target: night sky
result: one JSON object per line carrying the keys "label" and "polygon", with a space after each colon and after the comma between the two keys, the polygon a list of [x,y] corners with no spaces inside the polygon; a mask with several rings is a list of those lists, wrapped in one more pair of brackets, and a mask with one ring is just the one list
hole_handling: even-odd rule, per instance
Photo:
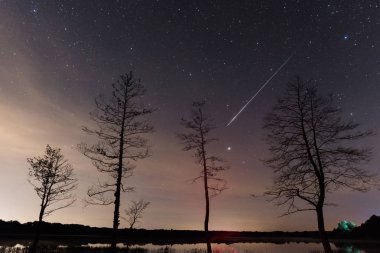
{"label": "night sky", "polygon": [[[95,226],[112,226],[112,207],[84,206],[80,199],[84,198],[88,187],[100,176],[90,162],[75,149],[77,144],[89,139],[81,130],[82,125],[93,126],[88,113],[94,109],[94,97],[99,93],[109,94],[111,85],[119,75],[133,70],[148,90],[143,100],[157,111],[149,117],[156,131],[148,136],[152,148],[152,156],[137,163],[134,175],[126,182],[137,190],[123,196],[123,210],[129,201],[142,198],[151,202],[139,226],[145,228],[202,229],[204,210],[202,183],[191,184],[191,179],[197,176],[199,170],[189,152],[184,152],[176,133],[181,133],[180,118],[188,116],[193,100],[207,100],[207,112],[213,116],[218,127],[214,135],[221,140],[210,149],[228,161],[231,169],[222,175],[228,182],[229,189],[211,202],[210,230],[306,230],[317,229],[315,213],[305,213],[279,218],[286,208],[277,208],[262,197],[253,198],[251,194],[261,195],[272,183],[272,171],[263,165],[262,160],[268,157],[267,145],[264,140],[263,116],[270,111],[289,80],[298,74],[305,79],[315,80],[322,94],[333,93],[336,101],[343,111],[343,117],[361,123],[362,130],[369,129],[380,134],[380,2],[367,0],[313,1],[242,0],[238,1],[177,1],[171,0],[141,1],[135,0],[105,1],[0,0],[0,219],[25,222],[37,220],[40,201],[27,180],[27,157],[43,154],[46,144],[62,148],[63,153],[73,166],[80,184],[76,192],[79,200],[74,207],[59,211],[45,219],[50,222],[77,223]],[[331,230],[343,218],[360,224],[373,214],[380,214],[379,192],[358,193],[342,191],[328,198],[339,206],[326,208],[326,226]],[[229,127],[225,127],[233,116],[292,53],[295,55]],[[380,161],[380,136],[376,135],[356,144],[374,147],[374,158],[368,166],[369,172],[377,172]],[[127,224],[121,219],[121,228]]]}

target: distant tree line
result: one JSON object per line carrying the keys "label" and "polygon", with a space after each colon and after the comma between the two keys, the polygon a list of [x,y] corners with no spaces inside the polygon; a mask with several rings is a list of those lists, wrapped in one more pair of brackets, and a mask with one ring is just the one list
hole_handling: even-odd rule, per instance
{"label": "distant tree line", "polygon": [[[358,124],[343,121],[341,110],[334,103],[332,97],[322,97],[311,83],[298,77],[291,81],[273,109],[265,118],[266,138],[271,156],[264,163],[275,171],[273,186],[265,194],[279,206],[286,205],[287,209],[284,215],[288,215],[302,211],[315,211],[317,218],[317,225],[325,252],[332,253],[324,223],[324,208],[327,204],[326,196],[335,191],[346,188],[363,192],[377,184],[374,177],[360,166],[371,159],[371,149],[348,145],[352,142],[372,135],[372,131],[359,131]],[[126,179],[132,176],[136,162],[150,156],[148,141],[144,136],[153,132],[153,127],[147,118],[155,109],[149,108],[142,102],[146,89],[136,77],[130,72],[121,76],[112,86],[111,96],[101,95],[95,99],[95,110],[90,115],[95,126],[82,128],[84,132],[93,137],[94,143],[82,143],[78,145],[78,151],[90,159],[97,171],[106,176],[89,188],[85,202],[89,205],[114,205],[111,244],[111,252],[116,252],[116,246],[120,221],[120,208],[122,204],[122,192],[133,192],[134,188],[126,183]],[[223,158],[212,153],[211,143],[218,140],[212,134],[215,127],[213,120],[206,111],[205,101],[193,102],[191,117],[181,119],[181,124],[184,128],[183,133],[177,134],[185,151],[192,151],[200,172],[191,182],[202,181],[205,203],[204,231],[209,233],[210,199],[218,195],[228,188],[225,180],[219,175],[228,168]],[[29,251],[36,252],[43,218],[58,210],[71,206],[76,199],[73,193],[77,186],[78,182],[73,173],[73,168],[64,157],[60,149],[47,146],[43,157],[28,158],[29,168],[29,180],[41,201],[38,222],[35,229],[35,239]],[[144,200],[132,201],[125,211],[127,223],[132,230],[141,219],[144,211],[151,203]],[[208,251],[212,251],[209,242]]]}

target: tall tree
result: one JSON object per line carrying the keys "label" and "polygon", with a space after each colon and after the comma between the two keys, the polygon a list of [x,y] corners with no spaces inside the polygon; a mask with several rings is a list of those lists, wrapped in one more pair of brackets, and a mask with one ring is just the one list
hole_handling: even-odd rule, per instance
{"label": "tall tree", "polygon": [[29,163],[29,177],[28,181],[32,184],[39,198],[41,199],[40,210],[36,227],[36,232],[34,240],[30,250],[31,252],[35,252],[40,238],[40,230],[43,218],[58,210],[71,206],[76,200],[72,192],[77,186],[77,179],[74,178],[73,172],[73,168],[64,157],[59,148],[52,148],[47,144],[44,157],[27,158],[27,162]]}
{"label": "tall tree", "polygon": [[226,185],[226,180],[218,177],[218,173],[227,169],[228,167],[223,164],[224,161],[218,156],[210,155],[208,150],[210,143],[217,140],[217,139],[210,137],[211,131],[215,129],[212,118],[208,116],[204,113],[204,108],[205,102],[194,102],[192,112],[190,119],[182,119],[181,122],[187,132],[178,135],[184,146],[183,151],[195,151],[196,163],[200,165],[202,168],[199,175],[193,179],[193,183],[200,179],[203,180],[206,208],[204,224],[204,229],[207,233],[209,229],[210,198],[214,197],[218,195],[227,188]]}
{"label": "tall tree", "polygon": [[83,143],[78,146],[80,152],[90,159],[99,172],[104,173],[109,175],[109,180],[101,181],[88,189],[88,196],[87,200],[88,204],[101,205],[114,205],[113,226],[113,230],[111,242],[111,250],[116,252],[117,232],[120,221],[120,215],[121,193],[134,189],[125,185],[125,179],[131,176],[134,168],[133,162],[148,157],[149,153],[147,142],[141,135],[152,132],[153,128],[144,117],[153,111],[147,108],[140,100],[146,91],[140,81],[135,79],[132,72],[120,76],[120,80],[112,85],[112,95],[108,100],[101,96],[95,99],[96,108],[95,112],[91,113],[91,118],[97,125],[97,129],[91,129],[84,126],[83,131],[88,134],[95,136],[98,141],[95,145],[90,145]]}
{"label": "tall tree", "polygon": [[274,169],[275,177],[273,187],[265,194],[270,195],[270,200],[276,201],[278,205],[287,205],[288,209],[284,215],[311,210],[315,211],[317,216],[318,228],[325,252],[332,252],[325,230],[323,209],[326,204],[326,195],[335,191],[346,188],[363,192],[370,188],[373,176],[359,166],[369,161],[371,156],[371,149],[365,148],[358,148],[361,146],[349,146],[351,141],[359,140],[370,135],[370,131],[358,131],[358,125],[351,122],[345,122],[342,118],[340,109],[334,105],[332,97],[328,98],[318,95],[316,87],[311,86],[309,82],[305,82],[298,77],[294,81],[289,83],[284,94],[278,101],[272,112],[266,116],[264,128],[268,131],[267,140],[270,147],[271,157],[265,163]]}
{"label": "tall tree", "polygon": [[138,200],[140,201],[132,201],[128,208],[128,209],[125,210],[126,218],[127,221],[129,225],[129,229],[133,229],[133,228],[137,222],[138,223],[142,218],[142,215],[145,210],[150,204],[151,203],[143,200]]}

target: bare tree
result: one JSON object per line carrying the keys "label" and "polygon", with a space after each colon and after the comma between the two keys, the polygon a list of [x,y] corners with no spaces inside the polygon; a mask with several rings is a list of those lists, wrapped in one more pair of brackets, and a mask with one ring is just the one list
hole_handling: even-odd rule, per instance
{"label": "bare tree", "polygon": [[129,74],[122,75],[118,81],[112,85],[112,95],[107,101],[102,95],[95,99],[96,111],[90,114],[92,120],[97,124],[97,129],[83,128],[84,132],[97,138],[98,142],[94,145],[90,145],[83,143],[78,145],[79,151],[87,157],[91,159],[93,164],[99,172],[104,173],[109,175],[109,179],[104,181],[100,181],[95,185],[88,189],[88,193],[87,203],[95,205],[107,205],[114,204],[113,229],[111,244],[111,250],[116,252],[117,232],[120,221],[120,206],[121,192],[131,191],[134,188],[125,186],[125,179],[131,176],[134,168],[133,162],[148,157],[149,153],[147,142],[141,135],[152,132],[153,128],[144,117],[153,111],[145,107],[140,101],[141,97],[145,94],[145,89],[139,80],[135,80],[131,71]]}
{"label": "bare tree", "polygon": [[201,170],[199,176],[195,177],[192,181],[194,184],[199,179],[203,180],[206,206],[206,210],[204,224],[205,231],[208,232],[208,228],[210,208],[209,202],[211,198],[216,196],[226,189],[226,181],[218,176],[218,173],[227,169],[228,167],[222,164],[224,162],[220,157],[214,156],[209,154],[208,145],[217,139],[210,137],[211,131],[215,129],[212,120],[209,116],[205,115],[203,110],[205,103],[203,102],[194,102],[192,113],[190,119],[182,119],[181,123],[185,128],[187,132],[178,135],[184,146],[183,151],[195,151],[196,163],[200,165],[202,169]]}
{"label": "bare tree", "polygon": [[317,213],[318,228],[325,252],[332,252],[325,230],[323,211],[324,206],[329,204],[326,200],[326,195],[337,190],[346,188],[363,192],[370,188],[373,176],[358,166],[369,161],[372,153],[372,149],[348,146],[351,141],[359,140],[370,135],[370,131],[364,132],[357,130],[358,125],[351,122],[344,122],[341,117],[341,111],[333,102],[332,97],[326,98],[318,95],[316,87],[310,86],[310,82],[304,82],[297,76],[295,81],[289,83],[284,95],[278,101],[272,112],[266,116],[264,128],[268,130],[267,141],[270,147],[271,157],[265,163],[274,169],[275,177],[273,187],[265,194],[270,195],[270,200],[276,201],[277,205],[287,205],[288,209],[284,215],[288,215],[296,212],[312,210]]}
{"label": "bare tree", "polygon": [[40,209],[36,231],[35,238],[31,247],[31,252],[35,252],[39,241],[40,233],[40,228],[44,217],[49,215],[58,210],[71,206],[76,200],[72,192],[77,186],[77,179],[74,178],[73,172],[73,168],[63,156],[59,148],[52,148],[47,144],[44,157],[27,158],[27,162],[29,163],[29,177],[28,181],[32,184],[38,196],[41,200]]}
{"label": "bare tree", "polygon": [[126,218],[127,221],[129,225],[129,229],[133,229],[134,225],[139,222],[142,218],[143,217],[142,215],[144,211],[150,204],[151,203],[143,200],[138,200],[140,201],[132,201],[128,208],[128,209],[125,210]]}

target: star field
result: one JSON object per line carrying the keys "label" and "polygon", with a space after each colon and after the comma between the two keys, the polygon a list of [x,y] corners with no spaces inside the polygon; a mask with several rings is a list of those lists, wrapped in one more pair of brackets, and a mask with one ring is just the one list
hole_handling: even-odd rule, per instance
{"label": "star field", "polygon": [[[143,198],[152,203],[140,226],[148,228],[200,229],[202,225],[203,203],[201,186],[187,182],[199,171],[191,158],[182,148],[175,136],[181,130],[179,119],[189,114],[192,100],[205,100],[218,128],[215,135],[221,139],[212,150],[227,160],[231,168],[225,175],[230,189],[212,201],[210,228],[228,230],[305,230],[315,228],[307,213],[296,217],[276,218],[283,212],[261,198],[252,198],[250,194],[260,194],[271,184],[272,172],[261,163],[268,153],[263,137],[262,118],[269,112],[288,81],[297,74],[304,78],[314,80],[322,94],[331,94],[343,111],[343,116],[360,123],[365,128],[380,133],[380,6],[378,1],[359,0],[335,1],[219,1],[130,0],[98,1],[0,0],[0,118],[3,123],[0,127],[0,169],[3,175],[0,180],[0,198],[3,202],[0,212],[0,219],[27,221],[37,219],[38,202],[26,180],[27,170],[26,157],[40,154],[47,143],[61,148],[74,167],[80,184],[76,195],[83,198],[87,187],[99,177],[91,164],[73,148],[87,138],[81,131],[81,125],[91,125],[88,113],[94,109],[93,99],[97,94],[110,92],[110,85],[121,74],[133,70],[147,88],[146,103],[157,109],[150,119],[156,130],[149,138],[152,145],[152,156],[137,164],[135,175],[127,181],[136,188],[136,192],[125,195],[124,208],[128,201]],[[326,209],[326,225],[330,230],[342,219],[352,220],[359,224],[373,214],[379,214],[380,206],[374,196],[379,193],[372,191],[365,194],[339,192],[332,198],[340,206]],[[110,226],[112,215],[108,215],[107,208],[91,207],[84,209],[79,202],[74,208],[68,209],[49,217],[49,221],[89,224],[95,226]],[[294,51],[294,56],[229,128],[224,127],[234,115]],[[375,136],[359,144],[374,147],[374,159],[368,166],[374,173],[380,158],[378,154],[380,139]]]}

